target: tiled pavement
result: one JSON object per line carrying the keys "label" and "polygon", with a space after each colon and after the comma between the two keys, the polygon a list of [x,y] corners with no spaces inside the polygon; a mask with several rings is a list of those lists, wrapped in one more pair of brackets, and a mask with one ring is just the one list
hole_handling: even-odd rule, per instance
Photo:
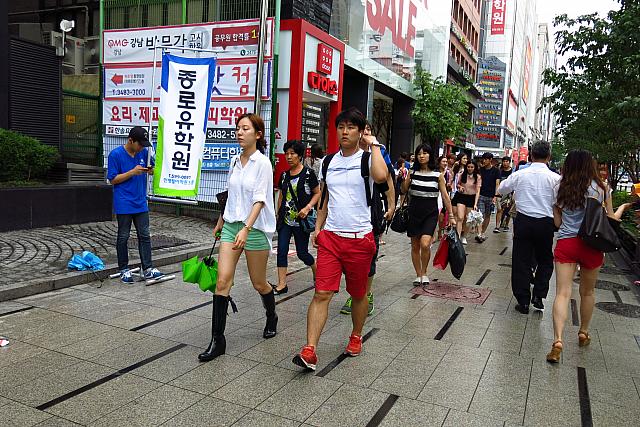
{"label": "tiled pavement", "polygon": [[[0,233],[0,287],[36,279],[44,279],[67,271],[67,263],[72,256],[86,250],[91,251],[99,256],[106,263],[116,262],[115,243],[117,231],[117,221],[110,221],[23,230]],[[179,217],[152,211],[150,218],[150,231],[154,256],[183,248],[199,247],[204,242],[209,242],[213,226],[211,222],[183,216]],[[132,259],[138,257],[135,229],[132,225],[129,253]]]}
{"label": "tiled pavement", "polygon": [[[551,366],[543,359],[552,342],[551,309],[553,295],[546,301],[547,311],[524,316],[514,311],[510,288],[510,234],[491,235],[483,245],[470,242],[467,268],[460,283],[473,286],[485,275],[479,286],[491,288],[490,298],[481,306],[422,296],[412,298],[409,246],[405,236],[388,234],[375,280],[376,310],[364,329],[370,334],[360,358],[340,359],[350,328],[350,318],[337,313],[346,295],[342,291],[331,304],[331,314],[319,348],[320,365],[316,374],[302,373],[290,360],[304,342],[306,309],[311,296],[311,272],[291,256],[289,294],[278,298],[279,335],[270,341],[260,338],[265,316],[258,297],[249,284],[245,267],[240,267],[232,294],[241,311],[228,317],[227,354],[210,363],[199,363],[196,356],[210,339],[210,296],[178,279],[150,287],[112,282],[99,288],[93,283],[0,304],[0,335],[8,336],[11,345],[0,350],[0,425],[27,425],[192,426],[234,425],[243,426],[352,425],[415,426],[479,426],[556,425],[637,426],[640,418],[640,320],[595,311],[591,346],[578,349],[576,327],[569,318],[563,360],[559,365]],[[447,271],[430,272],[431,279],[457,283]],[[623,301],[637,306],[639,300],[631,290],[617,295]],[[597,290],[597,301],[617,301],[612,291]],[[602,275],[603,279],[628,285],[628,279],[620,275]]]}

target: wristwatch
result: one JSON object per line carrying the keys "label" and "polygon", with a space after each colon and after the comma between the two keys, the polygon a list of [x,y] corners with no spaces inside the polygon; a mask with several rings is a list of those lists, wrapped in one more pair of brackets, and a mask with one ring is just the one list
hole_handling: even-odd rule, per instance
{"label": "wristwatch", "polygon": [[253,227],[251,226],[249,226],[245,224],[243,228],[246,228],[248,232],[252,231]]}

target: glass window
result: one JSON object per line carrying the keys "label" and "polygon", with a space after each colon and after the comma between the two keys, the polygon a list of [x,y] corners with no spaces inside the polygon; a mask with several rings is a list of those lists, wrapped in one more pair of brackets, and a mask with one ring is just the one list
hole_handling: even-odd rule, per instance
{"label": "glass window", "polygon": [[330,28],[330,34],[346,43],[345,64],[407,95],[412,95],[412,81],[418,63],[435,77],[446,77],[446,72],[453,1],[395,0],[333,0]]}

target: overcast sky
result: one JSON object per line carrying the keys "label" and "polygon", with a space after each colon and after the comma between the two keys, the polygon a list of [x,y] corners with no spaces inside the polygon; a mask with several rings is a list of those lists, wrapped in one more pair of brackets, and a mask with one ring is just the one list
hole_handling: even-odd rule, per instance
{"label": "overcast sky", "polygon": [[571,17],[597,12],[606,17],[607,12],[613,9],[619,9],[620,3],[613,0],[538,0],[537,9],[539,23],[547,23],[551,24],[555,16],[565,13]]}

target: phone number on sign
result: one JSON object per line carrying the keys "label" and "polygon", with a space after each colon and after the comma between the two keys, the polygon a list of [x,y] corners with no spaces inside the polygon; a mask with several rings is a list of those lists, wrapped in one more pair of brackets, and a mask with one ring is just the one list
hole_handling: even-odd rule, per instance
{"label": "phone number on sign", "polygon": [[145,96],[147,90],[143,89],[128,89],[122,88],[120,89],[112,89],[110,95],[111,96]]}
{"label": "phone number on sign", "polygon": [[218,129],[208,128],[206,134],[206,140],[236,140],[236,129]]}

